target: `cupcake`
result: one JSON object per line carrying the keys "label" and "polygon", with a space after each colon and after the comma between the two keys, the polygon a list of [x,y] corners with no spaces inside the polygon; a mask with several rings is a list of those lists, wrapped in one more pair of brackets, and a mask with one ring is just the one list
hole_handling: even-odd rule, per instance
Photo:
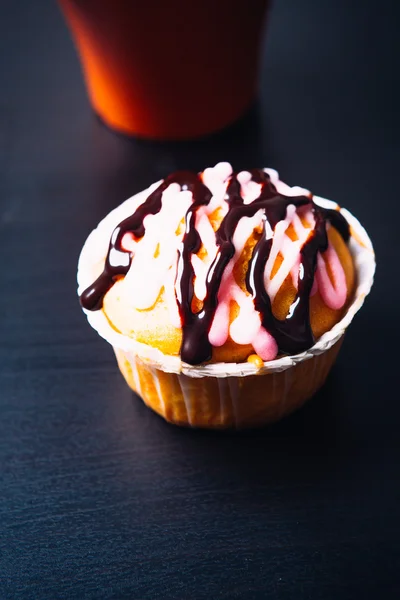
{"label": "cupcake", "polygon": [[364,229],[350,213],[333,202],[314,196],[307,189],[286,186],[272,169],[256,169],[234,173],[229,163],[220,163],[199,174],[185,171],[176,172],[126,201],[108,215],[88,237],[80,256],[78,270],[78,295],[90,324],[113,346],[120,369],[128,384],[154,411],[173,423],[207,428],[252,427],[275,421],[298,408],[322,386],[336,358],[346,329],[371,289],[375,265],[372,245]]}

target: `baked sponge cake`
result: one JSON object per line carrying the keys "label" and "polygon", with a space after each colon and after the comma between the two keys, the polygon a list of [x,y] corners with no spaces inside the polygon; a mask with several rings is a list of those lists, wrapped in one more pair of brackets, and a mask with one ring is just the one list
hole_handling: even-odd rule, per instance
{"label": "baked sponge cake", "polygon": [[317,344],[342,321],[355,301],[360,284],[356,258],[363,253],[374,264],[372,246],[363,229],[343,212],[338,205],[316,198],[306,189],[284,185],[273,169],[256,169],[234,173],[229,163],[220,163],[199,173],[177,171],[126,202],[110,214],[89,237],[82,252],[78,276],[80,301],[92,324],[114,347],[120,367],[129,385],[157,412],[172,422],[206,427],[253,426],[276,420],[299,406],[321,386],[333,362],[344,331],[321,354]]}

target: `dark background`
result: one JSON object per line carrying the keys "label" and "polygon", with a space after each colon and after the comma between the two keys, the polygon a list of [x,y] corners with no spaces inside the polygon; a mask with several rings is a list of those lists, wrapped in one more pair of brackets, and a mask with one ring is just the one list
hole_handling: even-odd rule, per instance
{"label": "dark background", "polygon": [[[400,593],[400,459],[398,378],[399,294],[398,263],[399,199],[399,78],[396,2],[275,0],[264,53],[260,106],[235,127],[213,138],[186,144],[159,144],[128,141],[111,133],[93,117],[85,95],[77,58],[55,1],[2,1],[0,16],[0,462],[0,598],[84,598],[187,599],[236,598],[303,599],[398,598]],[[352,325],[336,365],[324,389],[304,409],[279,424],[257,432],[227,434],[180,430],[163,422],[130,393],[118,371],[112,351],[85,322],[75,294],[78,253],[89,231],[113,206],[176,168],[203,168],[220,160],[231,160],[236,168],[273,165],[287,183],[302,185],[351,209],[366,227],[376,247],[378,267],[374,290]]]}

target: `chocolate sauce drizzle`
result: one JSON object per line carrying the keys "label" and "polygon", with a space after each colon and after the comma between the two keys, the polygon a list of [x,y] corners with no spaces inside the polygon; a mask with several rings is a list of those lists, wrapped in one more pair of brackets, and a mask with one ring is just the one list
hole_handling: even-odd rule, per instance
{"label": "chocolate sauce drizzle", "polygon": [[[193,196],[193,201],[185,216],[185,232],[178,253],[178,262],[176,286],[178,306],[182,322],[182,341],[181,354],[182,360],[190,364],[199,364],[212,359],[212,348],[208,336],[218,303],[218,292],[224,271],[235,252],[233,237],[238,223],[242,217],[251,217],[261,209],[264,213],[264,231],[253,250],[246,277],[247,288],[253,299],[256,310],[260,313],[262,324],[275,339],[280,353],[294,354],[307,349],[313,345],[315,340],[311,329],[309,309],[309,303],[317,262],[318,252],[325,252],[328,245],[326,224],[329,220],[347,243],[350,235],[349,225],[339,211],[323,208],[317,205],[307,196],[288,197],[278,193],[267,174],[263,170],[251,170],[252,179],[262,185],[259,197],[249,204],[245,204],[241,195],[240,185],[234,173],[231,177],[227,186],[226,197],[229,208],[216,233],[217,254],[210,268],[206,283],[206,294],[201,311],[193,312],[192,305],[194,294],[194,271],[190,257],[201,248],[201,240],[195,225],[197,210],[211,201],[212,193],[203,183],[200,175],[186,171],[177,172],[166,178],[138,209],[115,228],[112,234],[103,272],[81,295],[80,300],[83,307],[88,310],[101,310],[104,296],[118,278],[128,273],[134,253],[122,249],[121,242],[125,233],[130,232],[138,239],[145,235],[144,217],[160,212],[163,193],[171,183],[178,183],[182,190],[189,190]],[[315,218],[315,226],[302,248],[297,294],[284,321],[273,316],[271,302],[264,285],[264,271],[272,245],[272,238],[268,239],[265,234],[265,224],[267,220],[273,231],[278,222],[285,218],[287,207],[292,204],[298,207],[310,205]]]}
{"label": "chocolate sauce drizzle", "polygon": [[[146,200],[135,212],[120,223],[114,230],[112,234],[105,263],[104,270],[94,283],[85,290],[80,297],[80,301],[83,308],[93,311],[101,309],[105,295],[120,276],[126,275],[130,267],[133,256],[131,252],[123,249],[121,245],[122,239],[127,232],[132,233],[136,239],[142,238],[145,233],[144,218],[150,214],[155,215],[161,210],[163,192],[173,183],[178,183],[182,189],[189,189],[193,194],[194,200],[189,212],[202,203],[207,204],[211,198],[211,193],[196,174],[188,171],[181,171],[168,176],[149,196]],[[188,220],[186,215],[186,232]]]}

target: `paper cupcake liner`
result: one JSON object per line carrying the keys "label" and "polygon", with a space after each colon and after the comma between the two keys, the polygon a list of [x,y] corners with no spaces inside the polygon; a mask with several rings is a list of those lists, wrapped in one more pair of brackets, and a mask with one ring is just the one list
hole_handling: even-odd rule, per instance
{"label": "paper cupcake liner", "polygon": [[244,377],[237,376],[213,377],[191,377],[184,374],[168,373],[150,364],[143,361],[132,353],[114,348],[120,369],[129,386],[144,400],[145,404],[168,421],[175,424],[200,428],[234,428],[238,429],[261,426],[278,420],[299,408],[322,386],[335,360],[343,339],[343,336],[336,344],[326,351],[283,371],[270,372],[262,376],[255,375]]}
{"label": "paper cupcake liner", "polygon": [[[211,428],[238,428],[258,426],[275,421],[297,409],[322,386],[336,358],[346,329],[363,303],[372,286],[375,269],[375,259],[372,244],[365,230],[354,216],[345,209],[340,209],[352,228],[349,248],[353,258],[357,275],[357,283],[353,299],[343,319],[320,338],[312,348],[299,354],[283,357],[267,362],[260,368],[251,363],[219,363],[193,366],[182,362],[179,357],[166,355],[152,347],[129,338],[113,329],[103,311],[85,311],[88,321],[97,332],[113,346],[119,367],[129,386],[142,397],[145,403],[168,421],[182,425]],[[131,198],[107,215],[89,236],[81,252],[78,268],[78,295],[93,282],[102,271],[111,233],[120,222],[135,210],[146,191]],[[318,197],[313,197],[315,202],[327,208],[338,208],[337,203]]]}

